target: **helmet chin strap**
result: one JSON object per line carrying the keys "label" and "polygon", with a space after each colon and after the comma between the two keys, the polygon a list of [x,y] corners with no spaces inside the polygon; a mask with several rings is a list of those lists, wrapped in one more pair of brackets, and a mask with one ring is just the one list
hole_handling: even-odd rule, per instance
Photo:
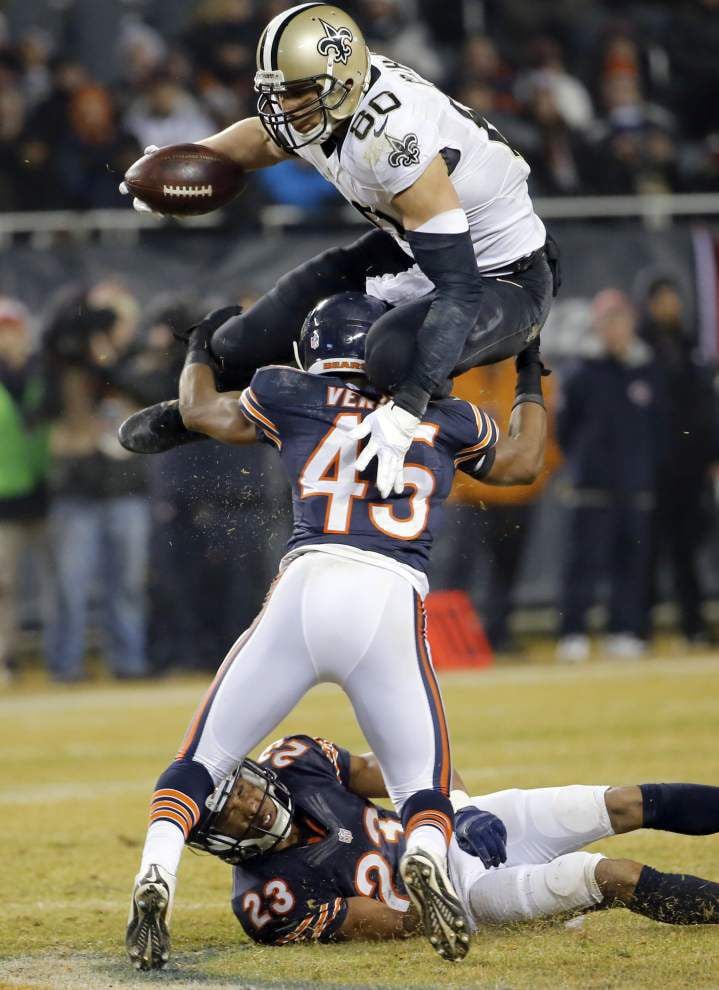
{"label": "helmet chin strap", "polygon": [[305,370],[301,362],[299,352],[298,343],[295,339],[293,342],[293,351],[295,362],[297,366],[300,370]]}

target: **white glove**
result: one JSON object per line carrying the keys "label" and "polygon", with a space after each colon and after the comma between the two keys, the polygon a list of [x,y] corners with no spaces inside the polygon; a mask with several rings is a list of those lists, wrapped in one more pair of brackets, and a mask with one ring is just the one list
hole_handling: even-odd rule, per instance
{"label": "white glove", "polygon": [[[164,216],[155,211],[147,204],[135,196],[133,199],[133,208],[140,213],[148,213],[158,217]],[[143,157],[150,155],[159,150],[158,146],[150,145],[144,149]],[[119,184],[119,192],[124,195],[129,195],[131,192],[124,181]]]}
{"label": "white glove", "polygon": [[391,491],[401,495],[405,487],[403,465],[406,454],[414,438],[421,419],[390,402],[379,407],[350,432],[351,439],[361,439],[371,434],[370,439],[356,461],[356,468],[360,471],[364,470],[373,458],[377,456],[377,486],[382,497],[387,498]]}

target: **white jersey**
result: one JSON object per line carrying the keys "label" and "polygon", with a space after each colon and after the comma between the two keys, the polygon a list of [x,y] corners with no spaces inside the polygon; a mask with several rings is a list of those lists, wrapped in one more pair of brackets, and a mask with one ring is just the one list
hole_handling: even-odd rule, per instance
{"label": "white jersey", "polygon": [[[445,158],[452,182],[468,220],[479,272],[497,274],[508,271],[513,262],[541,247],[546,237],[545,228],[535,212],[527,189],[528,165],[507,143],[500,133],[480,115],[454,101],[410,69],[384,57],[371,54],[371,82],[343,137],[299,148],[296,152],[335,186],[342,196],[374,223],[392,235],[411,257],[412,251],[404,237],[400,215],[391,200],[414,183],[439,153]],[[394,303],[432,289],[432,283],[416,268],[395,278],[384,276],[385,292],[374,293]]]}

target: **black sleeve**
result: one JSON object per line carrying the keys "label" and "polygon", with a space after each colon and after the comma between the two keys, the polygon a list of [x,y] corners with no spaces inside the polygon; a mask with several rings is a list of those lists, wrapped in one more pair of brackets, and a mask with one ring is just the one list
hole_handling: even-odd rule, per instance
{"label": "black sleeve", "polygon": [[423,414],[430,397],[437,387],[444,383],[459,361],[467,336],[475,321],[482,290],[481,278],[478,273],[470,231],[457,234],[435,234],[407,231],[406,237],[418,265],[436,287],[437,293],[418,335],[415,360],[407,377],[394,393],[395,403],[419,417]]}

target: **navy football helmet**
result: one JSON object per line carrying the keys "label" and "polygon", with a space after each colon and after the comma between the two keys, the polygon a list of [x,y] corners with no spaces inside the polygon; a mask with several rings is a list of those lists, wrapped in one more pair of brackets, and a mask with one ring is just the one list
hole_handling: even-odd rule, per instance
{"label": "navy football helmet", "polygon": [[[270,768],[262,766],[246,757],[238,766],[221,780],[205,803],[209,812],[191,832],[187,844],[197,850],[208,852],[233,865],[237,864],[253,856],[270,853],[289,834],[294,810],[294,801],[289,791]],[[241,836],[229,836],[224,833],[219,820],[228,800],[235,789],[239,777],[262,792],[257,811]],[[265,828],[259,818],[260,812],[266,805],[267,798],[275,807],[274,822]]]}
{"label": "navy football helmet", "polygon": [[295,345],[295,356],[300,368],[314,374],[365,373],[365,347],[367,335],[374,322],[388,310],[389,306],[380,300],[360,292],[344,292],[325,298],[308,314],[303,324],[298,341]]}

